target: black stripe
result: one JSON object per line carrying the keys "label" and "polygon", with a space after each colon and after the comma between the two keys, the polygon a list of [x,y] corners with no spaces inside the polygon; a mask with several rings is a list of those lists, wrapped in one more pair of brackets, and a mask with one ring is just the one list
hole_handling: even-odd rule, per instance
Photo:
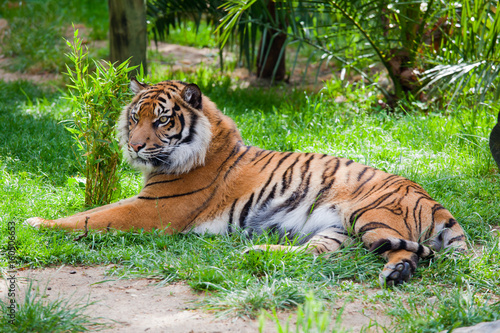
{"label": "black stripe", "polygon": [[172,81],[163,81],[161,83],[170,88],[174,88],[176,91],[180,91],[180,89],[176,83],[180,83],[186,85],[187,85],[186,83],[179,81],[175,82],[175,83]]}
{"label": "black stripe", "polygon": [[[296,209],[307,195],[309,188],[310,181],[312,174],[309,174],[304,183],[304,179],[303,178],[301,185],[290,195],[286,201],[277,208],[275,212],[286,210],[290,212]],[[305,212],[308,214],[310,212]]]}
{"label": "black stripe", "polygon": [[358,230],[358,233],[364,233],[377,229],[388,229],[393,231],[400,235],[402,237],[404,236],[397,230],[393,228],[386,224],[379,222],[370,222],[366,224]]}
{"label": "black stripe", "polygon": [[404,213],[403,220],[407,228],[408,234],[408,239],[413,240],[417,238],[415,236],[414,238],[415,224],[408,221],[409,209],[408,207],[404,207]]}
{"label": "black stripe", "polygon": [[393,247],[391,242],[387,239],[381,239],[376,241],[370,246],[370,247],[369,251],[377,254],[381,254],[388,251],[393,250]]}
{"label": "black stripe", "polygon": [[334,241],[338,244],[341,245],[342,243],[341,241],[332,237],[327,236],[323,235],[317,235],[319,236],[326,239]]}
{"label": "black stripe", "polygon": [[173,80],[175,81],[171,81],[169,82],[173,82],[184,85],[185,86],[189,84],[189,83],[186,82],[181,80]]}
{"label": "black stripe", "polygon": [[[329,198],[327,195],[323,196],[322,194],[326,192],[326,191],[330,189],[335,181],[335,179],[332,179],[331,181],[318,191],[318,193],[316,196],[316,203],[317,205],[321,204]],[[333,206],[335,206],[334,204]]]}
{"label": "black stripe", "polygon": [[399,183],[404,183],[408,181],[408,180],[400,176],[396,175],[390,175],[390,176],[386,178],[383,182],[380,183],[380,190],[387,189],[394,186]]}
{"label": "black stripe", "polygon": [[181,178],[176,178],[174,179],[167,180],[152,182],[153,183],[148,183],[143,187],[145,188],[149,186],[155,185],[157,184],[161,184],[173,182],[179,180],[183,179]]}
{"label": "black stripe", "polygon": [[[362,188],[375,176],[376,172],[373,170],[372,174],[364,181],[359,185],[353,193],[353,195],[355,194]],[[364,172],[369,168],[365,168],[363,172],[364,175]],[[360,179],[360,175],[358,175],[358,182]]]}
{"label": "black stripe", "polygon": [[208,185],[202,188],[189,192],[177,194],[166,196],[151,197],[143,196],[139,196],[138,199],[147,200],[160,200],[174,198],[185,196],[188,196],[197,193],[206,189],[213,185],[213,182]]}
{"label": "black stripe", "polygon": [[234,168],[240,161],[248,152],[252,147],[253,146],[246,146],[246,150],[242,153],[240,155],[226,172],[223,178],[224,178],[225,181],[230,172],[234,170]]}
{"label": "black stripe", "polygon": [[368,167],[364,167],[362,171],[358,174],[357,180],[360,181],[362,177],[369,168]]}
{"label": "black stripe", "polygon": [[234,211],[236,204],[238,200],[239,199],[236,199],[231,206],[229,214],[228,231],[228,233],[232,233],[233,231],[233,222],[234,224],[233,217]]}
{"label": "black stripe", "polygon": [[453,242],[460,241],[464,240],[465,236],[464,235],[461,235],[457,236],[449,240],[448,241],[446,246],[448,246],[452,244]]}
{"label": "black stripe", "polygon": [[245,204],[242,210],[240,215],[239,222],[240,228],[242,228],[243,229],[245,225],[245,220],[247,217],[249,213],[250,208],[253,202],[254,194],[253,192],[249,199]]}
{"label": "black stripe", "polygon": [[323,253],[327,252],[327,250],[328,250],[324,244],[317,244],[314,249],[320,254]]}
{"label": "black stripe", "polygon": [[219,172],[221,171],[223,167],[228,161],[230,159],[238,153],[242,145],[241,145],[239,141],[233,148],[231,152],[230,152],[228,156],[224,161],[219,167],[217,170]]}
{"label": "black stripe", "polygon": [[[439,204],[435,204],[432,208],[431,219],[431,224],[429,229],[428,227],[428,230],[426,238],[429,238],[430,235],[434,235],[435,231],[436,222],[435,219],[435,212],[439,211],[440,210],[445,208]],[[442,233],[439,233],[438,238],[438,240],[442,241]]]}
{"label": "black stripe", "polygon": [[[253,162],[253,166],[254,165],[258,164],[261,160],[265,159],[269,154],[273,153],[273,151],[259,150],[261,151],[257,152],[255,157],[254,158],[251,162]],[[265,152],[266,152],[266,154],[257,160],[254,160],[259,157]]]}
{"label": "black stripe", "polygon": [[330,163],[326,162],[325,167],[327,163],[328,165],[325,169],[322,175],[322,186],[326,181],[327,179],[333,177],[337,172],[340,166],[340,161],[338,158],[334,158],[336,163],[331,173],[327,175],[327,171],[331,169]]}
{"label": "black stripe", "polygon": [[273,154],[269,160],[263,165],[260,171],[263,171],[271,161],[274,157],[275,155]]}
{"label": "black stripe", "polygon": [[[270,183],[271,183],[272,179],[273,178],[276,171],[280,166],[286,158],[293,154],[291,153],[286,153],[285,156],[280,159],[275,167],[269,176],[267,180],[265,185],[262,188],[257,199],[256,203],[258,203],[262,197]],[[277,155],[279,154],[275,152],[266,165],[267,165],[272,158]],[[261,171],[263,170],[265,166],[261,169]]]}
{"label": "black stripe", "polygon": [[424,245],[423,247],[420,243],[418,246],[418,248],[416,252],[417,256],[421,257],[425,250]]}
{"label": "black stripe", "polygon": [[293,179],[293,169],[294,167],[297,163],[299,159],[299,157],[297,157],[297,158],[286,170],[282,177],[282,182],[281,195],[283,195],[286,190],[287,189],[288,189]]}
{"label": "black stripe", "polygon": [[[420,200],[423,198],[419,198],[414,205],[413,212],[413,216],[416,226],[418,235],[421,235],[422,231],[422,210],[423,206],[421,205],[420,204]],[[417,210],[418,208],[418,212],[417,214]]]}
{"label": "black stripe", "polygon": [[178,119],[180,123],[181,129],[181,133],[183,128],[184,130],[185,125],[185,121],[183,113],[181,113],[178,115]]}
{"label": "black stripe", "polygon": [[345,165],[348,166],[353,163],[355,162],[353,160],[349,160],[347,161],[346,161]]}
{"label": "black stripe", "polygon": [[[189,112],[191,117],[191,123],[189,127],[189,132],[187,137],[183,139],[180,143],[186,143],[186,144],[191,142],[194,136],[197,132],[196,126],[198,121],[198,116],[194,113],[190,111]],[[179,133],[179,137],[181,137],[183,131],[185,122],[184,121],[184,116],[182,116],[182,121],[179,116],[179,120],[181,123],[181,128]]]}
{"label": "black stripe", "polygon": [[209,204],[211,200],[215,197],[215,193],[217,192],[218,186],[216,186],[214,190],[211,192],[209,196],[199,207],[192,211],[190,215],[192,216],[190,221],[186,224],[182,231],[188,230],[191,229],[192,224],[195,223],[195,222],[198,217],[206,208]]}
{"label": "black stripe", "polygon": [[383,207],[378,207],[378,209],[383,209],[387,210],[393,214],[396,215],[402,215],[403,213],[402,209],[400,207],[392,208],[391,208],[387,206],[381,206]]}
{"label": "black stripe", "polygon": [[314,159],[314,155],[311,155],[309,159],[307,159],[301,167],[301,179],[303,179],[305,178],[305,174],[309,171],[310,167],[310,162]]}
{"label": "black stripe", "polygon": [[[277,184],[275,183],[271,191],[268,196],[265,200],[261,205],[261,207],[267,207],[270,201],[274,199],[276,190],[277,188]],[[259,201],[258,199],[257,202]]]}
{"label": "black stripe", "polygon": [[445,225],[444,227],[447,228],[451,228],[458,223],[457,222],[456,220],[451,218]]}
{"label": "black stripe", "polygon": [[368,211],[379,207],[381,203],[394,194],[398,192],[398,189],[397,189],[393,191],[385,194],[381,196],[374,201],[372,203],[357,210],[351,214],[349,222],[350,222],[351,226],[357,218],[358,220],[362,215]]}

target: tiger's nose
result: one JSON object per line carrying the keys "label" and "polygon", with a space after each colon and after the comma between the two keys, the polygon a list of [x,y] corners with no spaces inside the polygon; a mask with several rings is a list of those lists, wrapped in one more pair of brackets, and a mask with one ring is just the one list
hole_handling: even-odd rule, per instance
{"label": "tiger's nose", "polygon": [[140,143],[134,142],[130,142],[129,145],[135,152],[138,152],[146,146],[146,143]]}

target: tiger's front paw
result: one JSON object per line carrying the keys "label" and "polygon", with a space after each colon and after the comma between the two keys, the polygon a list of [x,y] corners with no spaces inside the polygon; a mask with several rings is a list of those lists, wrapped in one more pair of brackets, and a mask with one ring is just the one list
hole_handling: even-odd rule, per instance
{"label": "tiger's front paw", "polygon": [[396,264],[392,264],[390,263],[386,264],[383,270],[379,276],[379,279],[381,287],[390,287],[404,283],[409,281],[412,276],[415,269],[408,261],[403,261]]}
{"label": "tiger's front paw", "polygon": [[48,225],[47,220],[37,217],[33,217],[28,219],[24,222],[24,224],[29,225],[36,228],[40,228],[40,226],[44,225]]}

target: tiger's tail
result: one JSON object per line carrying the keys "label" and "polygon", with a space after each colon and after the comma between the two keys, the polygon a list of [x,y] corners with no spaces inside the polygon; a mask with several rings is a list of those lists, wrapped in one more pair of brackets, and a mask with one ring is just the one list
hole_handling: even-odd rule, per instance
{"label": "tiger's tail", "polygon": [[373,243],[368,251],[378,254],[382,254],[388,251],[400,250],[404,250],[412,252],[419,256],[421,258],[427,257],[433,254],[433,250],[429,247],[416,242],[393,237],[389,237],[387,238],[381,239]]}

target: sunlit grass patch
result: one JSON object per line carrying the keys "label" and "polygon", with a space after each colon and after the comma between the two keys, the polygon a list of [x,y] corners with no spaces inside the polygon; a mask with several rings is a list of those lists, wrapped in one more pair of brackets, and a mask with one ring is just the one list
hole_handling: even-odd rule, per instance
{"label": "sunlit grass patch", "polygon": [[404,302],[400,299],[395,302],[388,313],[394,316],[395,320],[395,327],[400,332],[439,332],[445,330],[451,330],[458,327],[465,326],[472,326],[482,322],[498,320],[500,317],[500,303],[491,299],[489,295],[480,293],[475,288],[465,284],[458,289],[446,290],[441,288],[431,289],[432,296],[423,299],[419,297],[412,298],[408,297]]}
{"label": "sunlit grass patch", "polygon": [[282,323],[278,317],[276,309],[273,309],[271,316],[266,311],[261,311],[259,318],[259,332],[262,332],[266,328],[265,321],[266,318],[271,318],[275,327],[277,332],[281,333],[296,332],[312,332],[321,333],[332,332],[339,333],[348,332],[348,329],[341,327],[343,308],[342,308],[334,315],[331,310],[326,308],[325,303],[315,298],[313,293],[309,292],[305,297],[303,304],[298,305],[295,321],[295,325],[290,317]]}

